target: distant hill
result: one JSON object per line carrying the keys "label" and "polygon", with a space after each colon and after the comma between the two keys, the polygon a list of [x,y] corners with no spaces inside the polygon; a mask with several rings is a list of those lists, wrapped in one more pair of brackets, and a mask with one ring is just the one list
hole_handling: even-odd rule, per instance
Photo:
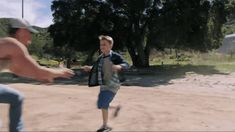
{"label": "distant hill", "polygon": [[[4,37],[8,35],[8,28],[9,22],[9,18],[0,18],[0,37]],[[43,28],[35,26],[32,26],[39,31],[41,33],[46,33],[47,32],[47,28]]]}
{"label": "distant hill", "polygon": [[[33,26],[35,29],[39,31],[39,33],[37,34],[33,34],[32,37],[32,43],[29,47],[29,49],[30,53],[31,53],[37,56],[44,56],[46,52],[44,49],[45,46],[50,47],[51,47],[53,42],[48,32],[47,33],[48,29],[49,28],[43,28],[35,26]],[[8,30],[9,22],[9,18],[0,18],[0,37],[4,37],[8,36]]]}
{"label": "distant hill", "polygon": [[8,28],[9,20],[6,18],[0,18],[0,37],[2,37],[7,36]]}

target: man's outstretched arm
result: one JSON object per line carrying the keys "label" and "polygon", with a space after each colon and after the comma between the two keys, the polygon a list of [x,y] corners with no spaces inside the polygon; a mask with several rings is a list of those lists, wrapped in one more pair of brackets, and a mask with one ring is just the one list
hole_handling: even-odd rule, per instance
{"label": "man's outstretched arm", "polygon": [[5,49],[7,49],[8,57],[11,61],[10,67],[9,69],[14,73],[17,75],[34,79],[41,81],[48,82],[53,82],[54,78],[60,77],[65,78],[69,78],[73,76],[74,75],[73,71],[65,68],[56,69],[52,69],[41,66],[30,56],[26,48],[26,47],[16,40],[15,39],[7,38],[6,41],[8,45],[5,45]]}

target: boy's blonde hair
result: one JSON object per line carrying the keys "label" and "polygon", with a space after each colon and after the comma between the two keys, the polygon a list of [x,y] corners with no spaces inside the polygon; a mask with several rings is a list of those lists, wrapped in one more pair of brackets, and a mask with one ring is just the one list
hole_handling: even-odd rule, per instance
{"label": "boy's blonde hair", "polygon": [[105,35],[101,35],[97,38],[99,38],[99,40],[104,40],[108,41],[112,46],[114,42],[113,43],[113,38],[109,36]]}

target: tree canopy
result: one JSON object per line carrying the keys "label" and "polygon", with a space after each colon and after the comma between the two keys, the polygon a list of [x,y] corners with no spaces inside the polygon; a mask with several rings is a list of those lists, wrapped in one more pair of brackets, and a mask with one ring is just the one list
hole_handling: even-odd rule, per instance
{"label": "tree canopy", "polygon": [[149,66],[149,59],[150,49],[155,48],[168,48],[197,50],[206,52],[207,51],[219,47],[223,38],[222,27],[227,20],[233,16],[234,6],[234,1],[228,0],[117,0],[54,0],[51,8],[53,12],[54,24],[50,26],[49,31],[54,40],[54,45],[60,47],[65,47],[79,51],[89,51],[91,54],[98,50],[98,36],[104,34],[112,36],[114,40],[114,49],[127,49],[131,57],[134,66],[139,67],[144,67]]}

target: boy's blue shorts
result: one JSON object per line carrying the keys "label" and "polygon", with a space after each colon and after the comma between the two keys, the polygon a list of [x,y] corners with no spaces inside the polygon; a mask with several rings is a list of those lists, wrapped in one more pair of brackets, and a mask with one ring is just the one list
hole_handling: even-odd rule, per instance
{"label": "boy's blue shorts", "polygon": [[109,105],[113,99],[115,95],[116,94],[110,91],[106,90],[104,91],[100,91],[98,98],[97,105],[98,109],[108,109],[109,107]]}

